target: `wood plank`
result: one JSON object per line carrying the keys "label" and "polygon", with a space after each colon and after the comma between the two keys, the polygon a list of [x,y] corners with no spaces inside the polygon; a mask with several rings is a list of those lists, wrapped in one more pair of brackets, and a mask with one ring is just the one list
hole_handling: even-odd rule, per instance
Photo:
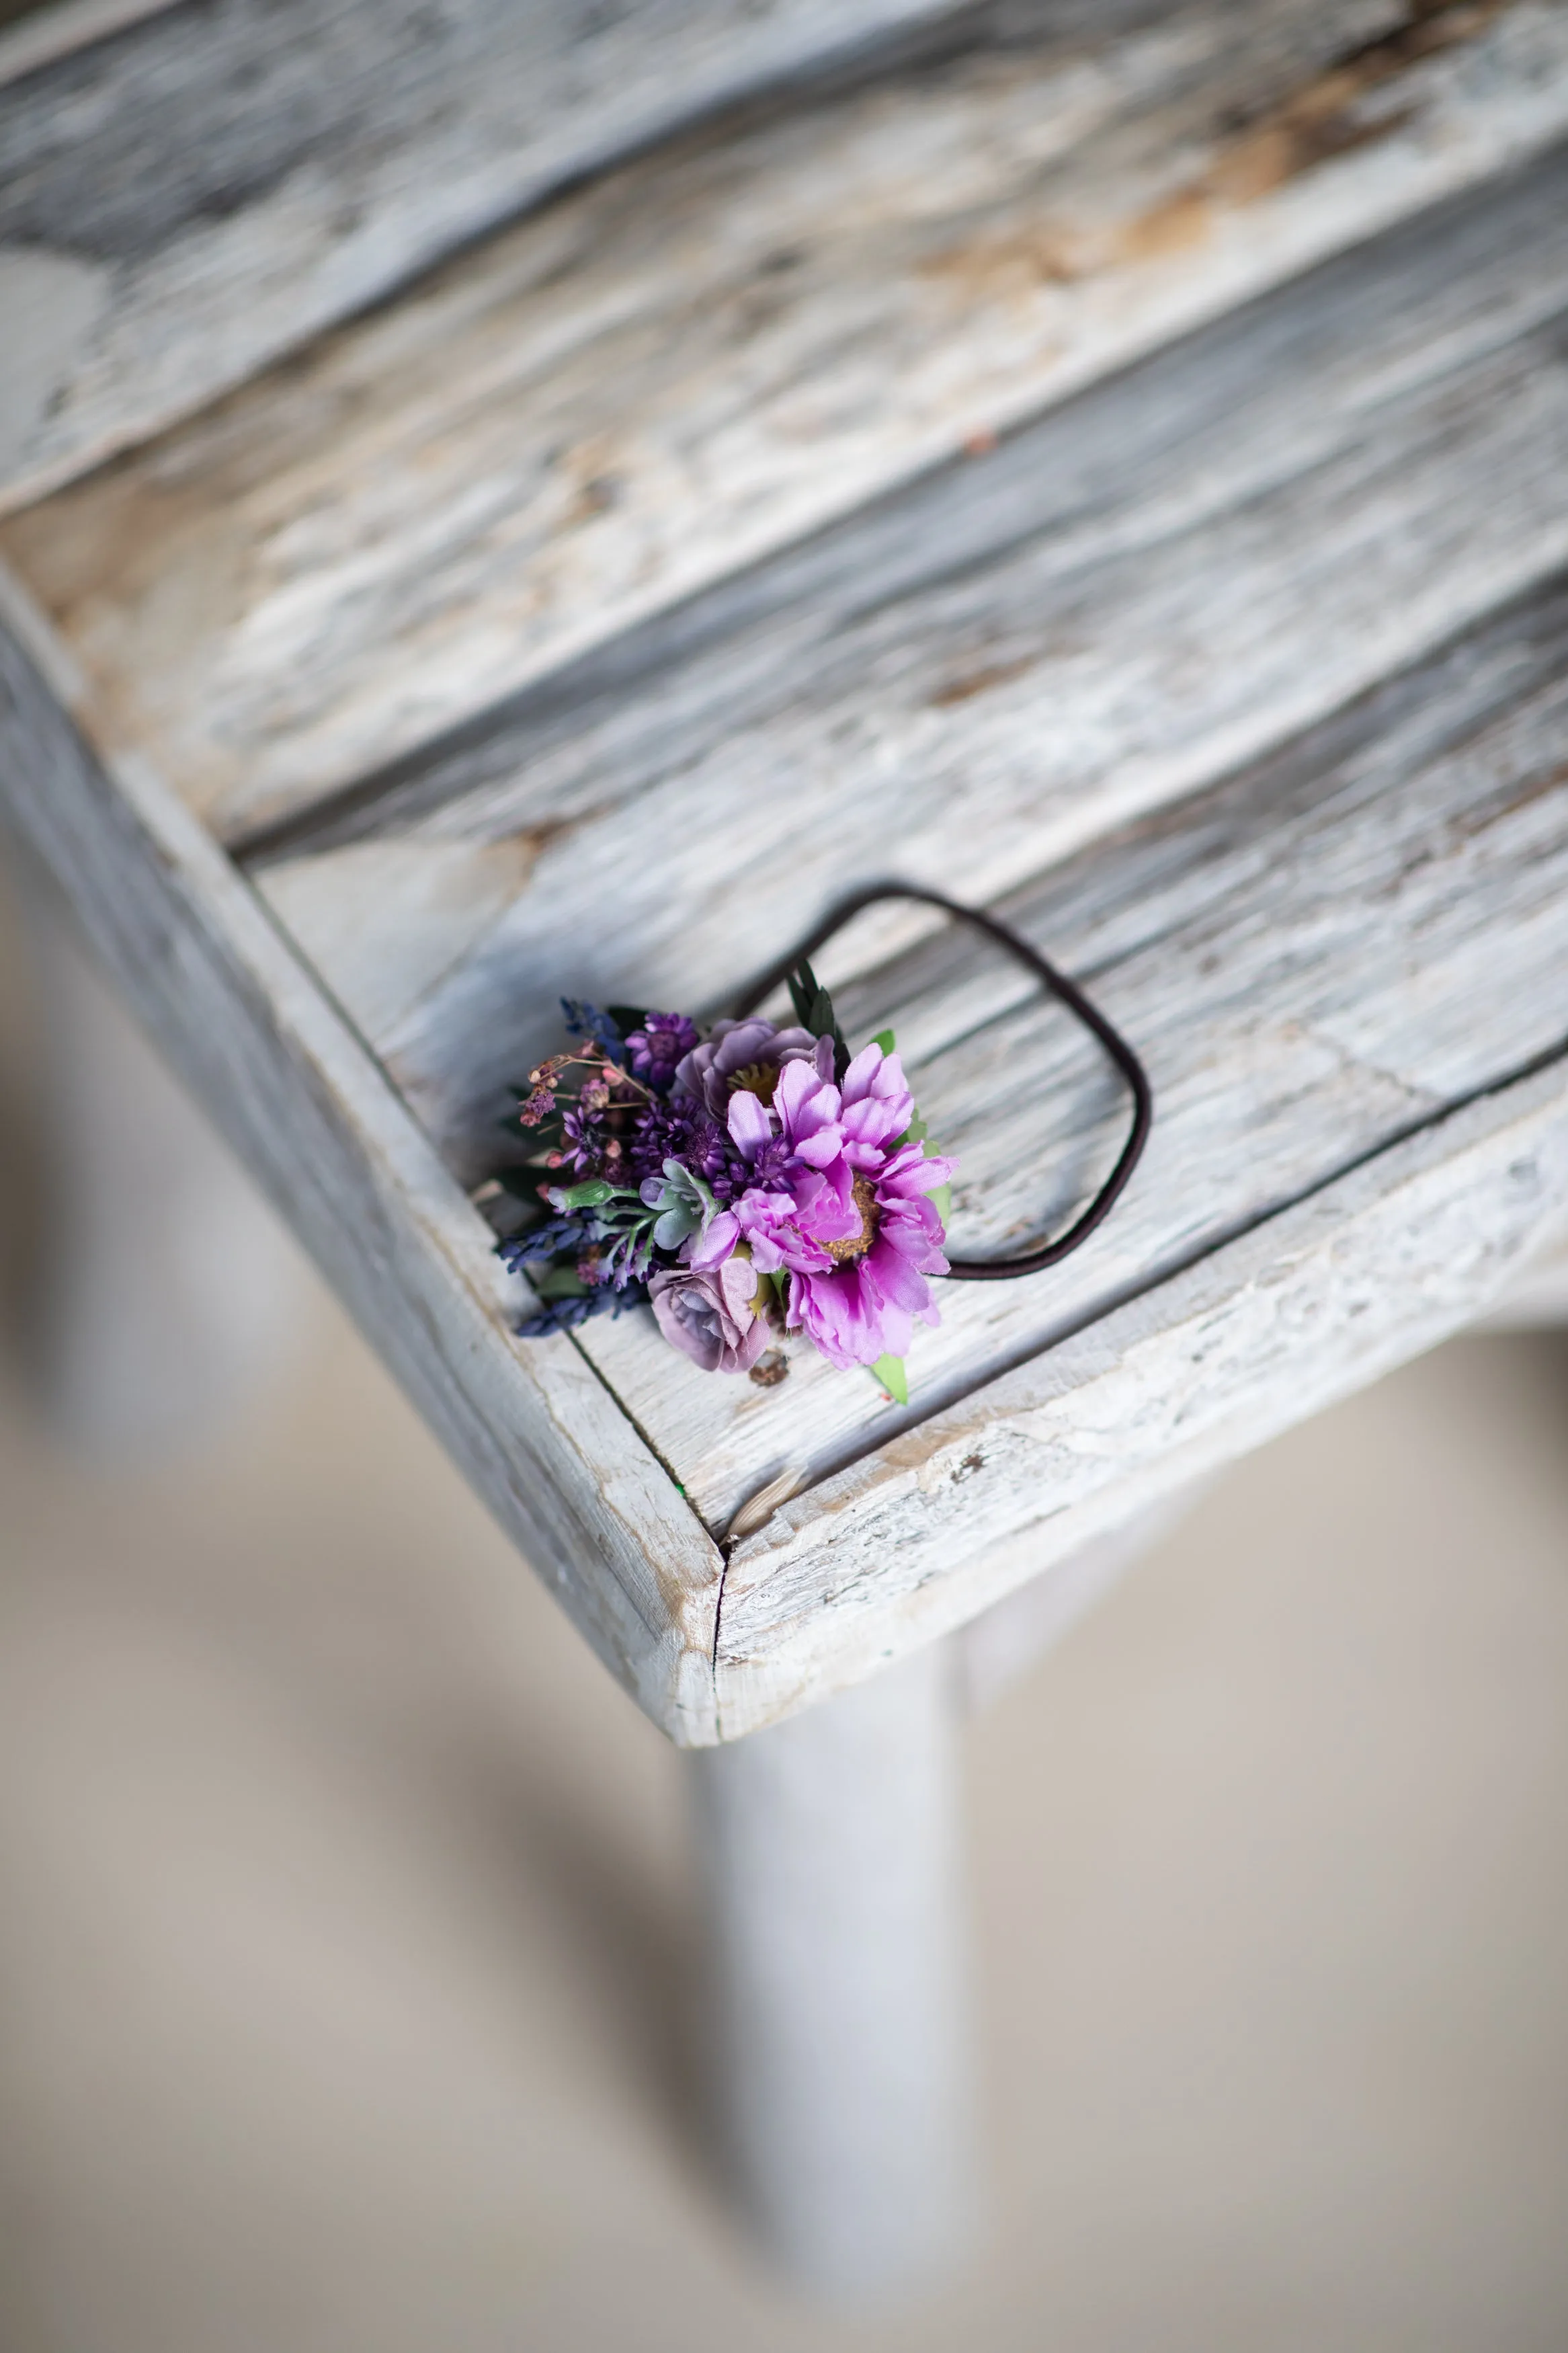
{"label": "wood plank", "polygon": [[110,16],[100,38],[28,58],[26,28],[16,36],[26,70],[0,84],[0,285],[32,297],[52,333],[46,367],[34,345],[26,400],[7,410],[0,465],[5,501],[30,497],[196,407],[475,236],[574,178],[710,110],[942,16],[952,0],[639,0],[636,6],[576,0],[518,6],[496,0],[180,0],[121,26]]}
{"label": "wood plank", "polygon": [[1568,300],[1568,163],[1559,156],[1471,206],[1399,231],[1049,415],[987,457],[960,463],[592,659],[431,763],[262,873],[265,892],[459,1168],[478,1174],[512,1081],[553,1029],[556,994],[714,1006],[852,885],[888,868],[968,896],[992,898],[1138,810],[1170,801],[1334,708],[1568,558],[1568,385],[1560,321]]}
{"label": "wood plank", "polygon": [[721,1604],[717,1665],[721,1736],[733,1740],[949,1631],[1098,1535],[1463,1327],[1496,1296],[1543,1233],[1568,1212],[1568,1061],[1563,1059],[1438,1121],[1084,1332],[791,1504],[731,1554]]}
{"label": "wood plank", "polygon": [[6,546],[94,679],[101,740],[142,752],[229,837],[252,831],[365,776],[645,618],[1165,340],[1568,132],[1568,7],[1441,6],[1410,29],[1401,1],[1191,0],[1176,10],[1025,11],[1021,31],[978,16],[966,51],[664,148],[574,194],[7,534]]}
{"label": "wood plank", "polygon": [[[1007,903],[1012,919],[1079,975],[1144,1057],[1157,1094],[1155,1129],[1134,1185],[1091,1243],[1050,1273],[1014,1283],[940,1286],[942,1327],[916,1336],[908,1410],[885,1403],[869,1376],[837,1373],[803,1343],[791,1344],[789,1377],[771,1389],[704,1376],[673,1356],[645,1314],[584,1328],[581,1342],[712,1527],[744,1529],[763,1502],[806,1486],[1086,1324],[1561,1040],[1568,1028],[1568,586],[1559,584],[1236,778],[1079,856]],[[1120,1086],[1081,1031],[1005,967],[952,936],[920,947],[843,997],[854,1036],[894,1025],[925,1115],[961,1165],[952,1231],[965,1255],[984,1255],[1062,1223],[1109,1165],[1127,1115]]]}
{"label": "wood plank", "polygon": [[156,780],[132,771],[110,779],[63,707],[69,679],[41,666],[24,640],[48,656],[47,638],[11,590],[12,629],[0,630],[0,812],[54,873],[101,962],[320,1263],[381,1356],[509,1533],[524,1548],[605,1662],[676,1741],[712,1740],[711,1648],[722,1559],[662,1469],[578,1351],[563,1340],[524,1352],[513,1340],[489,1233],[373,1063],[210,838]]}

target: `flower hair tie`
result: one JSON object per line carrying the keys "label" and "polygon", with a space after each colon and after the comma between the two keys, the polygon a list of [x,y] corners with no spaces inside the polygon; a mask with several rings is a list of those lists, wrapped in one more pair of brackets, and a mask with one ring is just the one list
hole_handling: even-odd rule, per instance
{"label": "flower hair tie", "polygon": [[[646,1300],[667,1339],[702,1368],[779,1379],[788,1363],[769,1343],[781,1332],[800,1332],[836,1366],[867,1365],[898,1402],[909,1401],[902,1359],[915,1324],[940,1322],[928,1279],[1015,1280],[1059,1262],[1097,1229],[1131,1178],[1152,1123],[1152,1094],[1139,1056],[1081,990],[997,918],[918,886],[885,883],[861,888],[752,986],[734,1012],[703,1031],[683,1014],[562,1001],[574,1044],[536,1068],[505,1126],[531,1132],[548,1177],[510,1168],[495,1183],[533,1219],[497,1245],[510,1269],[527,1272],[542,1305],[517,1328],[539,1338]],[[852,1054],[810,958],[866,907],[893,899],[928,904],[988,935],[1063,1003],[1105,1048],[1132,1092],[1132,1124],[1110,1176],[1062,1234],[1016,1257],[949,1261],[943,1251],[953,1164],[931,1150],[889,1030]],[[753,1008],[786,982],[797,1019],[782,1029]]]}

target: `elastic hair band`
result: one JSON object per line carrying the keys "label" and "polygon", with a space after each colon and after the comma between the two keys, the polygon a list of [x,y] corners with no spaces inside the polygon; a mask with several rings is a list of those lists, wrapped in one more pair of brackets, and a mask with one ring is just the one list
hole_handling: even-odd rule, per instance
{"label": "elastic hair band", "polygon": [[1144,1067],[1133,1049],[1081,988],[1007,925],[989,913],[963,905],[933,890],[900,883],[878,883],[856,891],[801,942],[751,985],[734,1008],[736,1018],[747,1017],[803,963],[814,956],[855,917],[869,906],[893,900],[928,904],[984,934],[1039,981],[1094,1036],[1126,1081],[1132,1098],[1132,1124],[1112,1169],[1089,1204],[1059,1236],[1024,1254],[994,1260],[949,1260],[948,1279],[963,1281],[1009,1281],[1039,1272],[1061,1261],[1086,1241],[1104,1219],[1128,1183],[1143,1151],[1152,1122],[1153,1095]]}

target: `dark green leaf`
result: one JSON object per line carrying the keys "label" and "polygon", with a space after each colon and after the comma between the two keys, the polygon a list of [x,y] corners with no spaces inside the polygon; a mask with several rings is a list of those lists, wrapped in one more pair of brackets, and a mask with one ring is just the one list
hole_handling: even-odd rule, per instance
{"label": "dark green leaf", "polygon": [[841,1081],[852,1057],[840,1028],[829,992],[818,981],[808,961],[804,959],[789,977],[788,985],[797,1022],[809,1030],[814,1037],[832,1036],[835,1045],[835,1070],[837,1078]]}
{"label": "dark green leaf", "polygon": [[788,987],[797,1022],[804,1027],[810,1027],[809,1017],[813,1004],[819,992],[819,987],[808,960],[804,959],[788,978]]}

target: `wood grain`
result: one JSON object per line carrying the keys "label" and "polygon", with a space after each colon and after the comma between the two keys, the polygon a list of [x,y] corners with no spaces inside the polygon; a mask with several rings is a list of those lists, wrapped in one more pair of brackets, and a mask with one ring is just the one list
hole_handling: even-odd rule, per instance
{"label": "wood grain", "polygon": [[0,259],[17,252],[90,272],[102,297],[91,332],[65,353],[43,397],[12,423],[0,463],[6,499],[26,498],[187,413],[468,239],[582,174],[714,108],[942,16],[952,0],[179,0],[0,83]]}
{"label": "wood grain", "polygon": [[[1411,27],[1398,0],[1193,0],[1173,10],[1027,11],[1012,29],[992,11],[968,20],[967,49],[665,146],[554,205],[10,533],[7,548],[94,678],[101,739],[142,752],[228,836],[251,832],[377,770],[650,616],[1280,280],[1568,132],[1568,8],[1441,6]],[[95,335],[92,286],[75,278],[52,311]]]}
{"label": "wood grain", "polygon": [[1561,322],[1568,297],[1568,165],[1556,157],[1491,196],[1394,234],[1054,412],[986,458],[961,462],[605,651],[330,826],[261,873],[262,888],[458,1166],[477,1174],[512,1081],[553,1031],[557,994],[715,1006],[848,887],[888,868],[976,899],[994,896],[1138,810],[1173,800],[1331,710],[1568,558],[1568,387]]}
{"label": "wood grain", "polygon": [[207,835],[156,780],[131,771],[109,777],[63,708],[60,688],[23,643],[40,631],[12,593],[21,631],[0,630],[0,810],[57,877],[100,959],[320,1263],[381,1356],[504,1526],[531,1556],[587,1639],[648,1713],[679,1742],[713,1738],[710,1656],[721,1558],[661,1468],[581,1355],[565,1340],[523,1351],[507,1329],[517,1303],[503,1296],[489,1233],[370,1060]]}

